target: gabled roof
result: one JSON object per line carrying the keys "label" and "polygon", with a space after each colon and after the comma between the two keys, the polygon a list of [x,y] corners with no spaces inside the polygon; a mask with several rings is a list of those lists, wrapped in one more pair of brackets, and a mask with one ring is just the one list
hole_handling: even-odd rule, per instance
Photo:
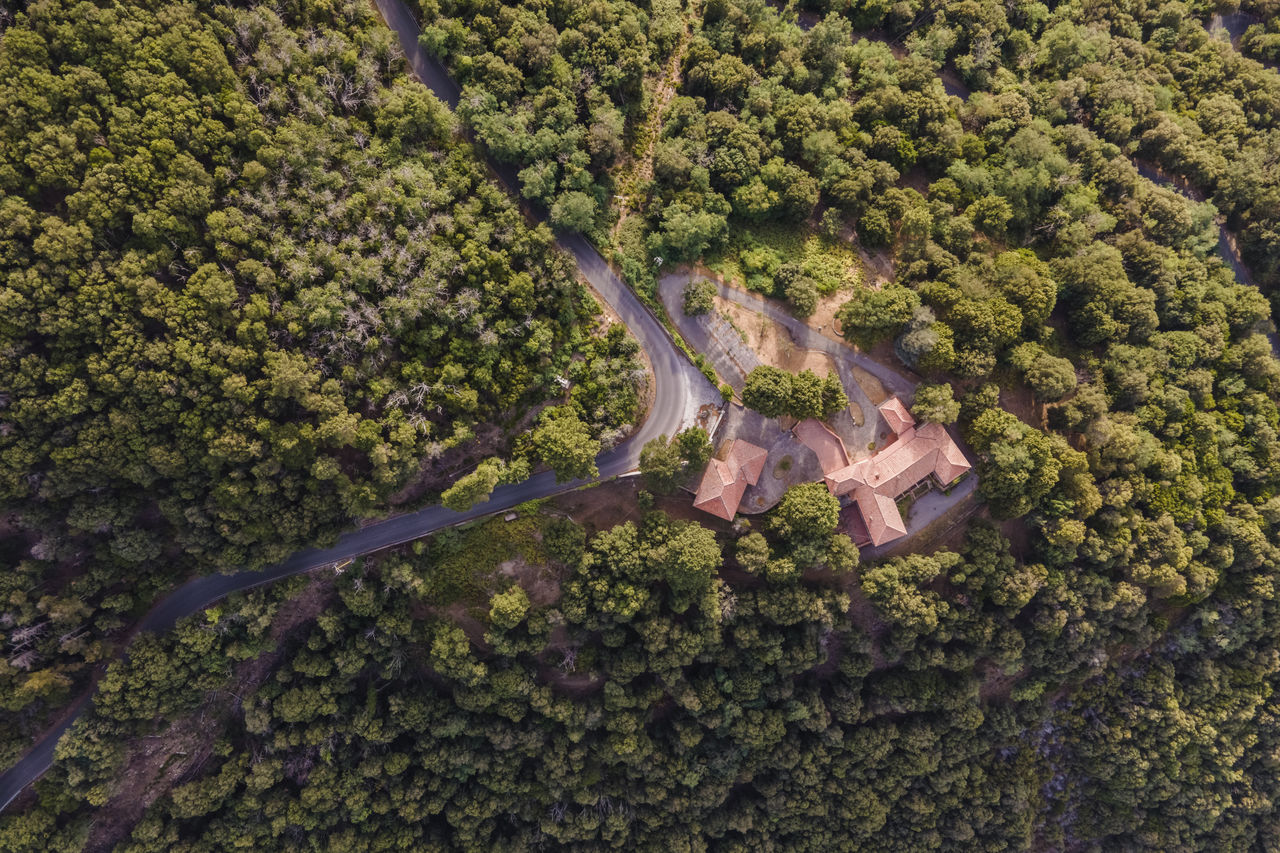
{"label": "gabled roof", "polygon": [[907,531],[903,520],[893,499],[887,495],[863,484],[853,491],[853,497],[864,520],[871,543],[877,546],[905,535]]}
{"label": "gabled roof", "polygon": [[901,437],[906,430],[915,426],[916,422],[914,418],[906,407],[898,397],[892,396],[880,404],[878,408],[884,418],[892,433]]}
{"label": "gabled roof", "polygon": [[930,423],[918,428],[917,433],[921,438],[937,443],[938,453],[933,472],[937,480],[944,485],[949,484],[962,474],[971,468],[971,464],[960,449],[941,424]]}
{"label": "gabled roof", "polygon": [[851,495],[863,517],[871,542],[877,546],[906,534],[905,526],[894,500],[931,475],[942,485],[948,485],[972,466],[945,428],[941,424],[927,423],[916,428],[915,420],[895,396],[881,405],[880,410],[896,433],[894,441],[874,455],[834,469],[824,466],[825,482],[833,495]]}
{"label": "gabled roof", "polygon": [[735,439],[730,442],[724,459],[731,469],[740,470],[742,475],[750,485],[756,484],[763,471],[768,452],[764,449],[745,441]]}
{"label": "gabled roof", "polygon": [[700,483],[693,506],[728,521],[733,519],[747,487],[757,482],[763,470],[767,456],[767,451],[750,443],[735,439],[721,449],[723,458],[711,459]]}

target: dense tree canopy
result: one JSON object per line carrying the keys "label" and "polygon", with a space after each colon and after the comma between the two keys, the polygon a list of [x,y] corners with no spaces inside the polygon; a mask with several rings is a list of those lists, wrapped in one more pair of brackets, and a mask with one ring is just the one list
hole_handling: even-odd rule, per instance
{"label": "dense tree canopy", "polygon": [[[332,576],[240,597],[136,645],[103,676],[97,702],[23,812],[0,820],[0,849],[301,849],[1150,850],[1267,849],[1277,836],[1280,660],[1280,385],[1268,301],[1280,279],[1280,76],[1273,67],[1273,0],[1245,0],[1251,25],[1237,49],[1209,23],[1233,4],[880,0],[569,4],[420,2],[425,41],[465,84],[461,119],[559,226],[613,240],[621,271],[643,289],[662,265],[697,260],[745,229],[813,229],[858,244],[887,281],[859,282],[835,316],[845,338],[920,373],[912,411],[957,428],[976,461],[977,494],[918,538],[858,554],[823,483],[793,487],[769,515],[717,530],[628,506],[591,535],[559,513],[445,533]],[[482,173],[439,104],[398,78],[390,38],[363,7],[68,4],[39,0],[4,25],[0,92],[4,367],[0,487],[20,526],[3,540],[4,709],[15,716],[63,699],[149,592],[183,566],[263,560],[382,501],[419,462],[468,446],[475,431],[552,398],[522,438],[456,468],[446,499],[460,507],[537,462],[578,477],[635,416],[634,348],[619,331],[588,338],[585,304],[544,229],[529,229]],[[834,385],[764,367],[750,375],[743,400],[770,416],[829,413]],[[743,271],[802,315],[816,309],[817,278],[796,259],[752,246]],[[704,436],[652,443],[643,455],[647,486],[664,492],[707,461]],[[120,810],[151,749],[172,749],[174,777]],[[615,192],[641,199],[615,236],[606,228]],[[653,144],[633,187],[612,182]],[[693,312],[709,307],[706,288],[689,293]],[[644,114],[671,87],[660,122]]]}
{"label": "dense tree canopy", "polygon": [[[0,249],[0,507],[17,515],[3,575],[4,623],[23,633],[0,672],[0,689],[30,724],[41,700],[58,701],[108,648],[102,641],[173,579],[194,571],[235,570],[270,563],[380,507],[409,477],[448,453],[462,453],[478,428],[562,391],[554,379],[569,374],[574,405],[593,437],[635,422],[635,349],[624,333],[591,339],[594,309],[544,228],[529,228],[455,132],[454,119],[433,96],[403,76],[393,38],[359,2],[331,8],[145,3],[32,3],[4,30],[0,50]],[[528,468],[497,469],[495,460],[452,493],[452,506],[479,500],[499,475],[518,480]]]}

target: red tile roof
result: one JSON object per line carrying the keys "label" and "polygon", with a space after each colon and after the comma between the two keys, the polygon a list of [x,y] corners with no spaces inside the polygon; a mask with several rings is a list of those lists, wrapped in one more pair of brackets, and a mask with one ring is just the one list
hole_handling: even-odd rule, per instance
{"label": "red tile roof", "polygon": [[906,535],[906,527],[893,498],[866,485],[861,485],[852,492],[854,500],[863,517],[871,543],[877,546]]}
{"label": "red tile roof", "polygon": [[943,425],[929,423],[916,428],[915,420],[897,397],[892,397],[880,405],[879,410],[895,433],[895,440],[872,456],[850,463],[842,441],[823,424],[815,420],[803,421],[794,430],[797,438],[817,454],[825,475],[824,480],[833,495],[851,495],[863,516],[872,543],[878,545],[906,534],[906,528],[894,502],[897,498],[932,475],[941,485],[948,485],[972,466]]}
{"label": "red tile roof", "polygon": [[818,420],[811,418],[799,422],[793,428],[793,433],[797,439],[816,454],[824,473],[844,467],[849,464],[847,451],[840,437],[825,424]]}
{"label": "red tile roof", "polygon": [[747,487],[757,482],[763,470],[767,456],[767,451],[750,443],[735,439],[722,448],[721,455],[725,458],[713,458],[705,471],[694,500],[694,507],[726,520],[732,520],[735,514]]}
{"label": "red tile roof", "polygon": [[914,418],[898,397],[894,396],[884,401],[878,408],[893,434],[900,436],[908,429],[915,426],[916,422]]}

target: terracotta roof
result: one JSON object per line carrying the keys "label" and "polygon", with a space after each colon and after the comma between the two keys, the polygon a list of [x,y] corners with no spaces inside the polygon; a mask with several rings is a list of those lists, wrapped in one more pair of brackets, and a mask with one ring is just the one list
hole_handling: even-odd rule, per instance
{"label": "terracotta roof", "polygon": [[892,432],[901,438],[904,432],[908,429],[915,426],[916,421],[906,407],[898,397],[892,396],[880,404],[878,408]]}
{"label": "terracotta roof", "polygon": [[724,459],[714,458],[710,461],[701,481],[693,503],[694,507],[726,520],[732,521],[747,487],[757,482],[764,468],[767,451],[750,443],[735,439],[722,448]]}
{"label": "terracotta roof", "polygon": [[971,468],[971,464],[941,424],[931,423],[918,428],[917,433],[921,438],[936,442],[938,449],[938,453],[933,472],[938,481],[943,484],[949,484],[962,474]]}
{"label": "terracotta roof", "polygon": [[907,530],[893,498],[866,485],[861,485],[853,493],[853,497],[865,523],[871,543],[875,545],[880,545],[905,535]]}
{"label": "terracotta roof", "polygon": [[825,473],[845,467],[849,464],[847,451],[840,437],[825,424],[815,419],[811,418],[799,422],[793,428],[793,433],[797,439],[817,455],[821,468]]}
{"label": "terracotta roof", "polygon": [[[894,500],[932,475],[942,485],[948,485],[972,466],[945,428],[939,424],[928,423],[916,428],[914,419],[898,399],[894,396],[878,407],[887,422],[895,431],[895,439],[875,455],[838,467],[829,463],[835,461],[835,454],[824,454],[815,448],[823,465],[824,479],[830,491],[836,495],[851,495],[865,522],[871,542],[878,545],[906,534],[905,526]],[[812,435],[815,442],[822,440],[820,433],[827,428],[815,421],[822,431],[807,426],[804,435],[797,424],[796,435],[808,446],[813,446],[805,435]]]}
{"label": "terracotta roof", "polygon": [[735,439],[730,442],[725,455],[726,461],[732,468],[740,469],[748,484],[755,485],[763,472],[768,452],[764,449],[745,441]]}

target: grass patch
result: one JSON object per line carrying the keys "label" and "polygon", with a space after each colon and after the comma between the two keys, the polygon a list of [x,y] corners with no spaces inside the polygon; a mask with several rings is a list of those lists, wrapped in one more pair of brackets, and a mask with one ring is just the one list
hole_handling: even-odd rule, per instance
{"label": "grass patch", "polygon": [[793,464],[793,458],[789,455],[785,455],[775,466],[773,473],[774,478],[779,480],[783,479],[786,473],[789,472]]}
{"label": "grass patch", "polygon": [[773,275],[781,264],[791,262],[799,264],[803,273],[814,280],[821,295],[828,295],[841,289],[857,286],[862,280],[861,264],[857,252],[847,244],[831,240],[806,226],[785,225],[774,223],[747,225],[735,224],[723,248],[705,256],[705,265],[729,280],[735,281],[754,291],[776,296]]}
{"label": "grass patch", "polygon": [[437,533],[429,543],[425,582],[422,594],[423,600],[434,605],[447,605],[458,601],[477,602],[486,601],[494,588],[494,573],[502,562],[521,556],[531,564],[544,564],[549,561],[540,541],[545,519],[539,515],[527,515],[507,523],[498,516],[466,529],[450,528]]}

